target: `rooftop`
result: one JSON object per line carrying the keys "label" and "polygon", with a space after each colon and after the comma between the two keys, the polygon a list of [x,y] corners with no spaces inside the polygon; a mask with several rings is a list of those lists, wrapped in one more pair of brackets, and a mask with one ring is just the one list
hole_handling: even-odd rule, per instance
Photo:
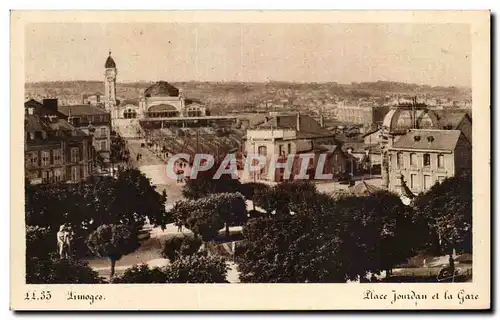
{"label": "rooftop", "polygon": [[38,114],[25,114],[25,130],[26,142],[30,145],[36,145],[45,144],[49,142],[56,142],[75,137],[81,138],[89,136],[82,131],[77,129],[65,120],[52,116],[42,116]]}
{"label": "rooftop", "polygon": [[163,97],[175,97],[179,96],[179,89],[178,89],[167,82],[163,81],[159,81],[154,84],[148,87],[144,92],[144,96],[147,97],[156,97],[154,96]]}
{"label": "rooftop", "polygon": [[328,137],[332,137],[335,135],[333,133],[321,127],[319,123],[311,117],[307,115],[279,115],[270,117],[263,123],[256,125],[255,129],[265,129],[263,130],[272,129],[288,129],[297,130],[297,138],[307,138]]}
{"label": "rooftop", "polygon": [[446,128],[457,129],[459,124],[463,121],[464,118],[468,118],[470,121],[471,119],[468,113],[464,111],[451,111],[437,110],[439,111],[434,111],[439,121],[441,129],[442,128]]}
{"label": "rooftop", "polygon": [[105,64],[105,68],[116,68],[116,65],[114,60],[111,56],[111,52],[109,52],[109,55],[107,59],[106,60]]}
{"label": "rooftop", "polygon": [[109,114],[109,112],[99,107],[88,104],[84,104],[80,105],[60,106],[58,106],[58,111],[67,116],[71,115],[72,116],[96,115]]}
{"label": "rooftop", "polygon": [[393,145],[390,149],[408,149],[431,150],[436,150],[451,151],[455,150],[458,141],[461,135],[461,131],[457,130],[450,130],[414,129],[401,136]]}

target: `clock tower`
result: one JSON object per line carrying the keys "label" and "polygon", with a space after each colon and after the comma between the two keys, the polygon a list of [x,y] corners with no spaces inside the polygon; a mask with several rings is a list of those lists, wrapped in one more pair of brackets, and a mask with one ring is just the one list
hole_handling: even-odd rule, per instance
{"label": "clock tower", "polygon": [[111,50],[107,59],[105,63],[105,75],[104,88],[104,101],[105,109],[111,112],[111,117],[112,119],[116,118],[117,114],[116,106],[117,102],[116,99],[116,84],[117,70],[115,62],[111,56]]}

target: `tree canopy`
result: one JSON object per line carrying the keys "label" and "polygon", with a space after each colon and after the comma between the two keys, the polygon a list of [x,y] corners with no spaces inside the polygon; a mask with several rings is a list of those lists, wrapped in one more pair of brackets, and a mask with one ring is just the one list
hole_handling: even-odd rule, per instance
{"label": "tree canopy", "polygon": [[438,238],[438,242],[442,251],[452,254],[454,249],[458,251],[472,252],[472,176],[470,172],[465,171],[456,176],[446,179],[442,182],[435,185],[427,192],[416,198],[415,203],[416,210],[420,216],[427,220],[430,228]]}
{"label": "tree canopy", "polygon": [[130,268],[126,269],[123,275],[112,279],[112,283],[167,283],[167,276],[164,271],[160,268],[156,267],[151,268],[146,264],[140,264],[142,265],[137,265]]}
{"label": "tree canopy", "polygon": [[182,195],[188,199],[197,199],[217,193],[230,193],[239,191],[241,184],[239,180],[233,178],[228,174],[222,174],[220,178],[214,179],[214,175],[216,174],[219,164],[216,163],[212,168],[206,171],[199,171],[195,179],[188,179],[182,190]]}
{"label": "tree canopy", "polygon": [[31,284],[66,284],[70,283],[75,284],[93,284],[104,283],[104,278],[99,277],[98,273],[88,266],[86,262],[74,259],[58,259],[56,255],[52,255],[48,258],[43,258],[27,256],[26,265],[26,283]]}
{"label": "tree canopy", "polygon": [[287,215],[293,212],[298,212],[305,213],[309,211],[314,211],[311,206],[311,202],[315,201],[314,198],[321,195],[317,191],[316,187],[312,182],[305,180],[286,180],[272,187],[267,187],[259,186],[254,189],[253,199],[255,204],[270,213],[274,212],[277,215]]}
{"label": "tree canopy", "polygon": [[209,256],[202,254],[195,254],[181,257],[169,266],[167,266],[165,272],[167,276],[167,283],[226,283],[226,280],[228,268],[224,259],[217,256]]}
{"label": "tree canopy", "polygon": [[163,245],[162,252],[162,256],[169,259],[171,263],[179,258],[179,257],[196,253],[199,249],[202,243],[198,238],[194,237],[186,236],[183,237],[177,236],[166,239]]}
{"label": "tree canopy", "polygon": [[[366,276],[368,272],[377,273],[384,270],[390,270],[395,264],[403,261],[414,253],[415,244],[413,240],[411,208],[404,206],[396,195],[386,192],[364,197],[348,197],[335,200],[310,188],[300,195],[292,195],[298,183],[294,182],[274,189],[276,193],[289,194],[287,199],[290,209],[284,210],[279,214],[249,220],[243,230],[245,244],[238,256],[239,269],[241,273],[240,278],[242,282],[342,282],[359,279]],[[295,214],[291,215],[292,207]]]}
{"label": "tree canopy", "polygon": [[[166,194],[159,194],[146,176],[136,169],[129,169],[120,171],[117,178],[107,177],[93,177],[87,181],[75,184],[35,185],[26,184],[26,208],[25,212],[27,225],[37,226],[47,228],[54,238],[60,224],[69,224],[75,232],[75,242],[77,246],[85,242],[87,235],[101,225],[106,224],[124,224],[137,229],[142,228],[147,218],[154,225],[165,227],[169,220],[165,210]],[[85,250],[76,250],[82,252]]]}
{"label": "tree canopy", "polygon": [[222,227],[226,226],[226,234],[229,234],[229,225],[242,225],[247,220],[247,213],[245,200],[242,194],[238,193],[218,193],[195,200],[184,200],[176,202],[170,212],[174,221],[179,225],[184,225],[194,232],[195,234],[202,235],[205,241],[215,238]]}
{"label": "tree canopy", "polygon": [[111,279],[114,275],[115,269],[115,264],[117,260],[121,259],[121,257],[138,249],[140,245],[136,232],[125,225],[102,225],[89,235],[87,243],[91,252],[100,257],[109,257],[111,264]]}

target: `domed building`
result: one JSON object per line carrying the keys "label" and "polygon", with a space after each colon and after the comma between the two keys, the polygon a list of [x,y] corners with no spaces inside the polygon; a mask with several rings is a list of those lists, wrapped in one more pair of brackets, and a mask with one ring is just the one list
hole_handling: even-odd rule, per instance
{"label": "domed building", "polygon": [[172,118],[195,117],[203,117],[207,115],[207,111],[200,101],[185,98],[181,90],[177,88],[165,81],[158,81],[140,92],[138,99],[126,100],[118,102],[116,98],[116,85],[117,69],[116,64],[110,53],[105,62],[105,85],[104,102],[106,110],[110,111],[113,120],[120,119],[139,119],[144,120],[151,119]]}
{"label": "domed building", "polygon": [[392,108],[385,116],[382,124],[381,133],[382,140],[381,141],[380,146],[382,154],[382,173],[382,186],[386,188],[389,186],[389,157],[387,152],[400,137],[406,134],[409,130],[416,129],[440,129],[439,121],[435,113],[423,104],[418,104],[415,99],[412,104],[402,105]]}
{"label": "domed building", "polygon": [[384,118],[382,125],[382,135],[387,138],[387,142],[391,144],[396,140],[398,136],[405,134],[410,129],[439,129],[439,122],[437,117],[432,110],[428,109],[427,106],[418,104],[413,106],[409,105],[408,106],[404,105],[393,108],[388,112]]}

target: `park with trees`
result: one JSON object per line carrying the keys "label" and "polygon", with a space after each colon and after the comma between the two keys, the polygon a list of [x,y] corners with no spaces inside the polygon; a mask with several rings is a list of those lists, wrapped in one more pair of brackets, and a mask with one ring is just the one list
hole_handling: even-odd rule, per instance
{"label": "park with trees", "polygon": [[[418,196],[409,207],[396,195],[383,190],[367,196],[351,196],[347,194],[339,197],[319,192],[313,182],[300,180],[282,182],[272,186],[256,182],[242,183],[233,179],[213,179],[210,172],[188,181],[183,189],[184,199],[176,202],[171,210],[164,209],[168,194],[158,192],[148,179],[137,169],[122,169],[115,177],[94,177],[88,181],[72,185],[64,184],[48,187],[41,185],[26,185],[26,219],[27,283],[227,283],[228,259],[237,265],[240,283],[341,283],[349,281],[419,281],[411,278],[399,278],[392,271],[401,268],[411,259],[424,253],[435,256],[450,255],[451,269],[456,253],[472,253],[472,182],[470,172],[465,172],[435,185],[427,192]],[[180,228],[188,228],[193,234],[166,238],[157,253],[170,262],[166,267],[157,267],[140,264],[132,266],[119,275],[115,275],[115,262],[141,248],[141,232],[146,222],[161,229],[173,223]],[[70,259],[59,259],[54,239],[61,224],[69,225],[74,235],[72,253]],[[109,279],[103,278],[88,265],[86,257],[106,257],[109,261]],[[235,243],[233,256],[218,253],[217,247],[226,243]],[[252,208],[247,208],[246,200],[252,200]]]}

